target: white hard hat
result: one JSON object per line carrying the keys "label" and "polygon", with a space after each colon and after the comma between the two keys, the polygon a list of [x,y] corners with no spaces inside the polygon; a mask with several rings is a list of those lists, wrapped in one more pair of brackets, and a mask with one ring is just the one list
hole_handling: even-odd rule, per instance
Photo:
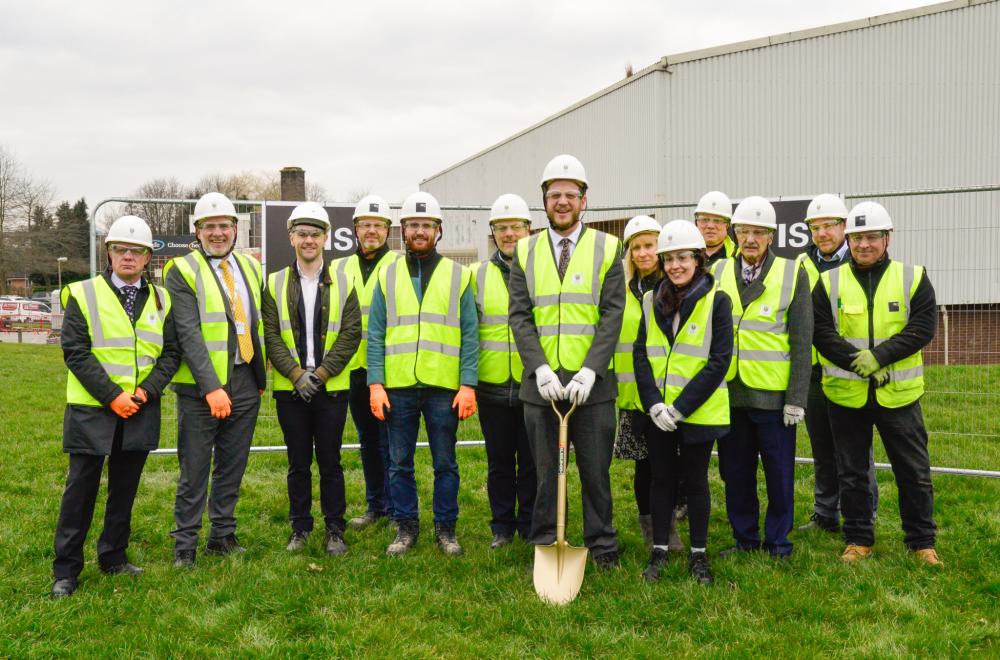
{"label": "white hard hat", "polygon": [[315,226],[327,231],[330,229],[330,224],[328,212],[319,204],[315,202],[305,202],[296,206],[293,210],[287,222],[287,227],[290,231],[294,225],[303,224]]}
{"label": "white hard hat", "polygon": [[440,225],[442,218],[440,207],[436,199],[429,193],[422,191],[418,191],[407,197],[403,202],[400,217],[401,221],[408,219],[425,218],[436,220]]}
{"label": "white hard hat", "polygon": [[125,243],[143,246],[152,249],[153,245],[151,231],[147,223],[142,218],[132,215],[126,215],[115,220],[110,227],[105,240],[105,245],[112,243]]}
{"label": "white hard hat", "polygon": [[507,193],[499,196],[492,205],[488,222],[492,225],[495,221],[504,220],[522,220],[530,224],[532,220],[528,205],[522,197],[512,193]]}
{"label": "white hard hat", "polygon": [[582,164],[578,159],[571,155],[565,154],[561,154],[550,160],[544,169],[541,184],[543,188],[552,182],[558,180],[570,180],[576,182],[581,185],[584,190],[589,186],[585,170]]}
{"label": "white hard hat", "polygon": [[892,220],[886,209],[879,202],[865,201],[854,206],[847,216],[845,234],[884,230],[889,231],[893,230]]}
{"label": "white hard hat", "polygon": [[357,204],[354,211],[353,218],[355,222],[362,218],[369,217],[380,218],[391,224],[390,208],[388,203],[381,197],[377,195],[367,195],[360,200]]}
{"label": "white hard hat", "polygon": [[700,213],[708,214],[721,217],[730,220],[732,217],[732,204],[730,199],[725,193],[718,191],[710,191],[701,197],[694,212],[696,215]]}
{"label": "white hard hat", "polygon": [[640,215],[632,218],[625,226],[623,237],[623,242],[627,245],[631,238],[636,235],[642,233],[655,233],[659,234],[661,227],[659,223],[651,217],[646,215]]}
{"label": "white hard hat", "polygon": [[756,226],[775,230],[777,227],[775,210],[772,204],[766,199],[760,196],[751,196],[742,200],[738,205],[732,215],[732,224],[739,224]]}
{"label": "white hard hat", "polygon": [[843,201],[839,196],[831,194],[820,194],[811,201],[808,207],[805,222],[808,223],[813,220],[830,218],[831,219],[847,219],[848,211]]}
{"label": "white hard hat", "polygon": [[224,194],[217,192],[210,192],[203,195],[196,204],[194,209],[193,220],[196,225],[201,221],[207,218],[218,217],[231,217],[235,223],[239,221],[233,204]]}
{"label": "white hard hat", "polygon": [[706,248],[705,240],[697,226],[688,220],[678,219],[669,222],[660,230],[657,243],[657,254],[676,250],[689,249],[695,250]]}

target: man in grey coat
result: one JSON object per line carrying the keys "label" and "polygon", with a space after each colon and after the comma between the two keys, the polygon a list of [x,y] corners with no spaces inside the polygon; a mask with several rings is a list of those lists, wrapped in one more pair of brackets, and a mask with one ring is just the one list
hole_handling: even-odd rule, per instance
{"label": "man in grey coat", "polygon": [[558,453],[558,420],[550,405],[555,400],[564,412],[572,402],[578,405],[569,422],[569,437],[573,445],[582,488],[584,540],[599,567],[608,569],[619,567],[617,532],[612,523],[612,505],[609,473],[616,426],[617,386],[611,363],[620,332],[625,302],[621,292],[625,289],[619,241],[613,236],[585,227],[579,218],[586,207],[587,178],[581,162],[570,155],[559,155],[547,164],[541,181],[546,212],[550,225],[547,231],[520,240],[511,267],[509,321],[525,369],[518,396],[524,403],[524,420],[537,473],[537,490],[529,541],[538,546],[555,542]]}

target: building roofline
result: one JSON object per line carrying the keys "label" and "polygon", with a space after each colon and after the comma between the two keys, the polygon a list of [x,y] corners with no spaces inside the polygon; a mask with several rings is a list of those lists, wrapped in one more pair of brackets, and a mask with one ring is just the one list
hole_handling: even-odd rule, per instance
{"label": "building roofline", "polygon": [[624,78],[514,134],[422,180],[420,185],[443,175],[592,102],[648,75],[660,71],[671,73],[670,67],[680,64],[819,37],[857,30],[993,2],[998,0],[951,0],[944,2],[813,28],[806,29],[665,56],[654,63],[636,72],[632,76]]}

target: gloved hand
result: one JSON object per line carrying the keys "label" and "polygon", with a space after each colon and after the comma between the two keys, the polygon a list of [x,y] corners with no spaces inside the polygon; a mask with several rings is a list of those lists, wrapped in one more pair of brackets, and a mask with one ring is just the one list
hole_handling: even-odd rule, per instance
{"label": "gloved hand", "polygon": [[671,417],[675,424],[680,422],[684,420],[685,416],[678,411],[673,405],[669,405],[671,406],[667,406],[666,411]]}
{"label": "gloved hand", "polygon": [[805,411],[802,407],[791,405],[784,405],[783,410],[784,426],[793,426],[803,421],[805,417]]}
{"label": "gloved hand", "polygon": [[132,401],[132,394],[123,391],[110,403],[110,407],[115,414],[124,419],[126,419],[139,411],[139,405]]}
{"label": "gloved hand", "polygon": [[311,371],[307,370],[298,378],[294,384],[295,389],[299,397],[308,403],[316,393],[320,392],[324,385],[323,381]]}
{"label": "gloved hand", "polygon": [[209,405],[212,416],[218,419],[224,419],[231,415],[231,401],[228,395],[224,389],[219,388],[205,395],[206,401]]}
{"label": "gloved hand", "polygon": [[545,401],[557,401],[565,398],[564,390],[560,382],[558,377],[548,364],[543,364],[535,370],[537,388],[540,395]]}
{"label": "gloved hand", "polygon": [[665,432],[673,432],[677,428],[676,423],[668,411],[668,407],[663,403],[657,403],[652,406],[649,413],[652,420],[658,428]]}
{"label": "gloved hand", "polygon": [[854,354],[854,359],[851,364],[852,370],[863,378],[867,378],[877,371],[881,366],[871,351],[867,349]]}
{"label": "gloved hand", "polygon": [[391,406],[387,393],[382,384],[373,384],[369,385],[370,395],[370,409],[373,415],[381,421],[385,421],[385,411],[390,410]]}
{"label": "gloved hand", "polygon": [[472,416],[476,411],[476,397],[475,390],[471,387],[463,385],[456,394],[453,400],[452,408],[457,408],[458,416],[460,420],[464,420]]}
{"label": "gloved hand", "polygon": [[597,376],[594,371],[587,367],[582,367],[565,387],[565,398],[571,402],[580,405],[584,404],[589,397]]}
{"label": "gloved hand", "polygon": [[134,397],[139,399],[143,403],[148,402],[148,393],[141,387],[137,387],[134,394]]}
{"label": "gloved hand", "polygon": [[874,373],[871,377],[875,384],[876,388],[880,388],[888,384],[891,380],[889,367],[887,366],[881,368]]}

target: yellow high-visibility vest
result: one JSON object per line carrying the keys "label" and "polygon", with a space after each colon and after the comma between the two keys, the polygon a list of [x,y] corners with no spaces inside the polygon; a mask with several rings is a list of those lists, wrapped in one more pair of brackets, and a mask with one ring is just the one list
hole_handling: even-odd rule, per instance
{"label": "yellow high-visibility vest", "polygon": [[471,278],[479,319],[479,330],[480,348],[478,364],[478,379],[480,383],[503,384],[512,379],[519,383],[523,374],[523,365],[515,343],[512,331],[509,325],[509,291],[500,268],[490,260],[470,265]]}
{"label": "yellow high-visibility vest", "polygon": [[625,297],[626,303],[623,316],[622,328],[614,356],[614,369],[618,387],[617,408],[625,410],[641,410],[642,406],[636,382],[632,349],[642,317],[643,312],[642,303],[632,294],[626,283]]}
{"label": "yellow high-visibility vest", "polygon": [[357,295],[361,313],[362,335],[358,349],[345,371],[350,371],[360,368],[367,368],[368,325],[370,308],[375,289],[379,280],[379,275],[386,266],[399,258],[398,254],[390,250],[379,258],[378,262],[365,282],[360,265],[360,256],[356,254],[335,260],[332,265],[334,269],[347,275]]}

